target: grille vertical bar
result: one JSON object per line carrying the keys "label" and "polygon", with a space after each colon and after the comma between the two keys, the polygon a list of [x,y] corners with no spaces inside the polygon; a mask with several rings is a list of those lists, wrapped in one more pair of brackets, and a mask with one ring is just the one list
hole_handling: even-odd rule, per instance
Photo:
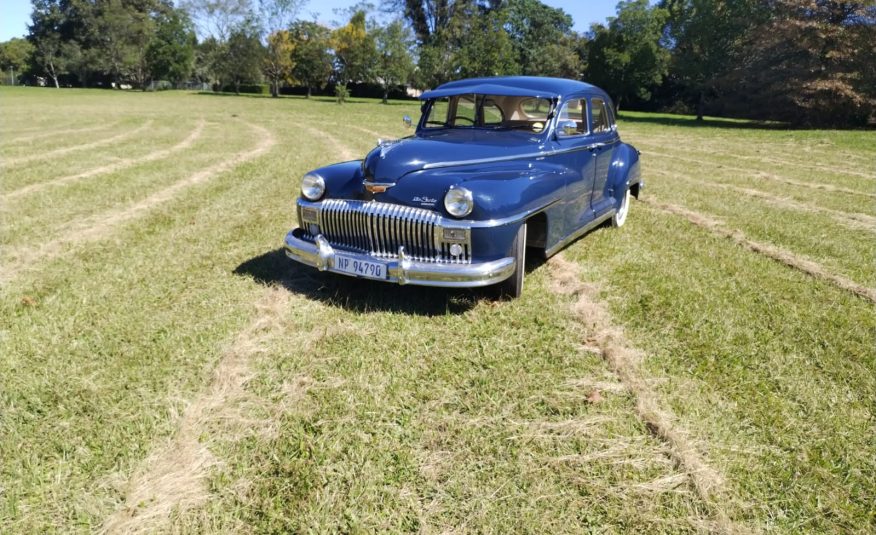
{"label": "grille vertical bar", "polygon": [[471,243],[461,243],[465,252],[457,258],[449,255],[449,244],[441,241],[441,230],[438,226],[439,216],[430,210],[385,203],[329,199],[320,203],[321,233],[335,247],[368,253],[381,258],[396,258],[400,246],[404,247],[407,255],[417,261],[459,263],[471,263]]}

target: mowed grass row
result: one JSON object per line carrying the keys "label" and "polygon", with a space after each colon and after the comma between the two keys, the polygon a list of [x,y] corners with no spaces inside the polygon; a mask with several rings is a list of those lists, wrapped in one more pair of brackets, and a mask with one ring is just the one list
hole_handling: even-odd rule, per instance
{"label": "mowed grass row", "polygon": [[[290,206],[303,171],[338,159],[339,146],[363,155],[378,134],[401,135],[400,115],[415,115],[416,104],[334,103],[169,94],[21,91],[1,100],[4,133],[31,128],[22,118],[13,124],[6,106],[51,112],[73,108],[83,119],[120,114],[186,124],[162,145],[176,144],[201,116],[211,123],[204,132],[230,131],[229,143],[246,148],[252,135],[234,122],[239,119],[266,126],[279,142],[269,154],[186,190],[133,223],[116,228],[109,238],[70,249],[69,255],[40,263],[3,286],[2,425],[0,469],[2,531],[93,530],[122,508],[138,471],[156,468],[146,457],[172,443],[186,407],[204,397],[216,367],[260,313],[255,307],[273,283],[289,295],[276,326],[246,361],[253,375],[239,397],[232,397],[198,428],[198,436],[220,463],[206,471],[208,499],[171,512],[170,521],[180,529],[462,531],[578,531],[587,526],[609,530],[686,531],[710,528],[713,514],[636,415],[635,400],[587,344],[587,327],[574,320],[569,299],[552,293],[549,266],[535,267],[519,302],[493,302],[486,293],[391,287],[319,274],[289,264],[277,247],[294,217]],[[596,285],[635,344],[648,353],[644,364],[661,396],[711,464],[725,474],[734,499],[723,506],[734,521],[754,529],[865,532],[873,527],[873,404],[876,395],[872,307],[859,298],[734,245],[680,219],[637,203],[623,231],[597,230],[566,252]],[[235,151],[224,145],[206,143],[181,154],[116,173],[106,186],[120,196],[101,199],[98,176],[40,193],[46,204],[23,197],[22,217],[64,228],[50,208],[76,190],[83,208],[63,213],[74,220],[120,207]],[[645,157],[649,193],[740,225],[706,195],[684,195],[663,173],[698,173]],[[798,215],[807,230],[830,217],[788,211],[772,222],[790,231],[756,236],[804,255],[791,224]],[[732,129],[751,146],[794,143],[787,132]],[[838,248],[836,268],[850,266],[874,241],[866,233]],[[704,130],[661,124],[658,131],[696,144]],[[844,133],[834,150],[866,156],[866,143]],[[626,139],[655,134],[655,125],[631,122],[620,125]],[[301,134],[304,127],[321,129],[330,138],[313,139]],[[155,504],[146,499],[126,513],[149,512]],[[17,242],[4,212],[4,243]],[[748,209],[768,214],[771,206],[753,200]],[[173,174],[176,157],[184,170],[161,180],[157,168]]]}

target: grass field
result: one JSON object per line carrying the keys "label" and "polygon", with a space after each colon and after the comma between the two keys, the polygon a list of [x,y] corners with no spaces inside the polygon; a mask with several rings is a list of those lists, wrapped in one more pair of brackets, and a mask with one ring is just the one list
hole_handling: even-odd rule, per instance
{"label": "grass field", "polygon": [[302,173],[316,166],[364,155],[377,138],[406,135],[400,117],[418,114],[417,104],[257,98],[187,94],[3,88],[0,92],[2,191],[0,377],[0,533],[88,532],[668,532],[873,533],[876,525],[876,132],[786,131],[741,122],[623,113],[621,135],[641,150],[647,189],[621,230],[598,229],[543,265],[532,265],[522,299],[496,302],[489,292],[398,287],[317,273],[286,260],[280,248]]}

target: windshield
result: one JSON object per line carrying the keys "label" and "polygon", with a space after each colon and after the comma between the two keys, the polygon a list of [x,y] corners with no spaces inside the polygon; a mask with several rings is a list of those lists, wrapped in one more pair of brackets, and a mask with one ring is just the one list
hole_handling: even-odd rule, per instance
{"label": "windshield", "polygon": [[545,129],[554,104],[553,100],[545,98],[474,94],[464,94],[432,100],[424,121],[425,128],[466,129],[474,128],[500,130],[521,130],[539,133]]}

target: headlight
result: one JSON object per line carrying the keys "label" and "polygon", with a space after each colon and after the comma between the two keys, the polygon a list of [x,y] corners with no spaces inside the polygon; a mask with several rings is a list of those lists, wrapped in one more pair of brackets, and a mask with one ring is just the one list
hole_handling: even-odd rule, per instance
{"label": "headlight", "polygon": [[468,215],[472,212],[474,206],[472,193],[465,188],[459,187],[452,187],[445,196],[444,203],[445,207],[450,214],[456,217],[464,217]]}
{"label": "headlight", "polygon": [[321,176],[313,174],[307,174],[302,178],[301,193],[305,198],[311,201],[316,201],[320,199],[325,192],[325,182]]}

